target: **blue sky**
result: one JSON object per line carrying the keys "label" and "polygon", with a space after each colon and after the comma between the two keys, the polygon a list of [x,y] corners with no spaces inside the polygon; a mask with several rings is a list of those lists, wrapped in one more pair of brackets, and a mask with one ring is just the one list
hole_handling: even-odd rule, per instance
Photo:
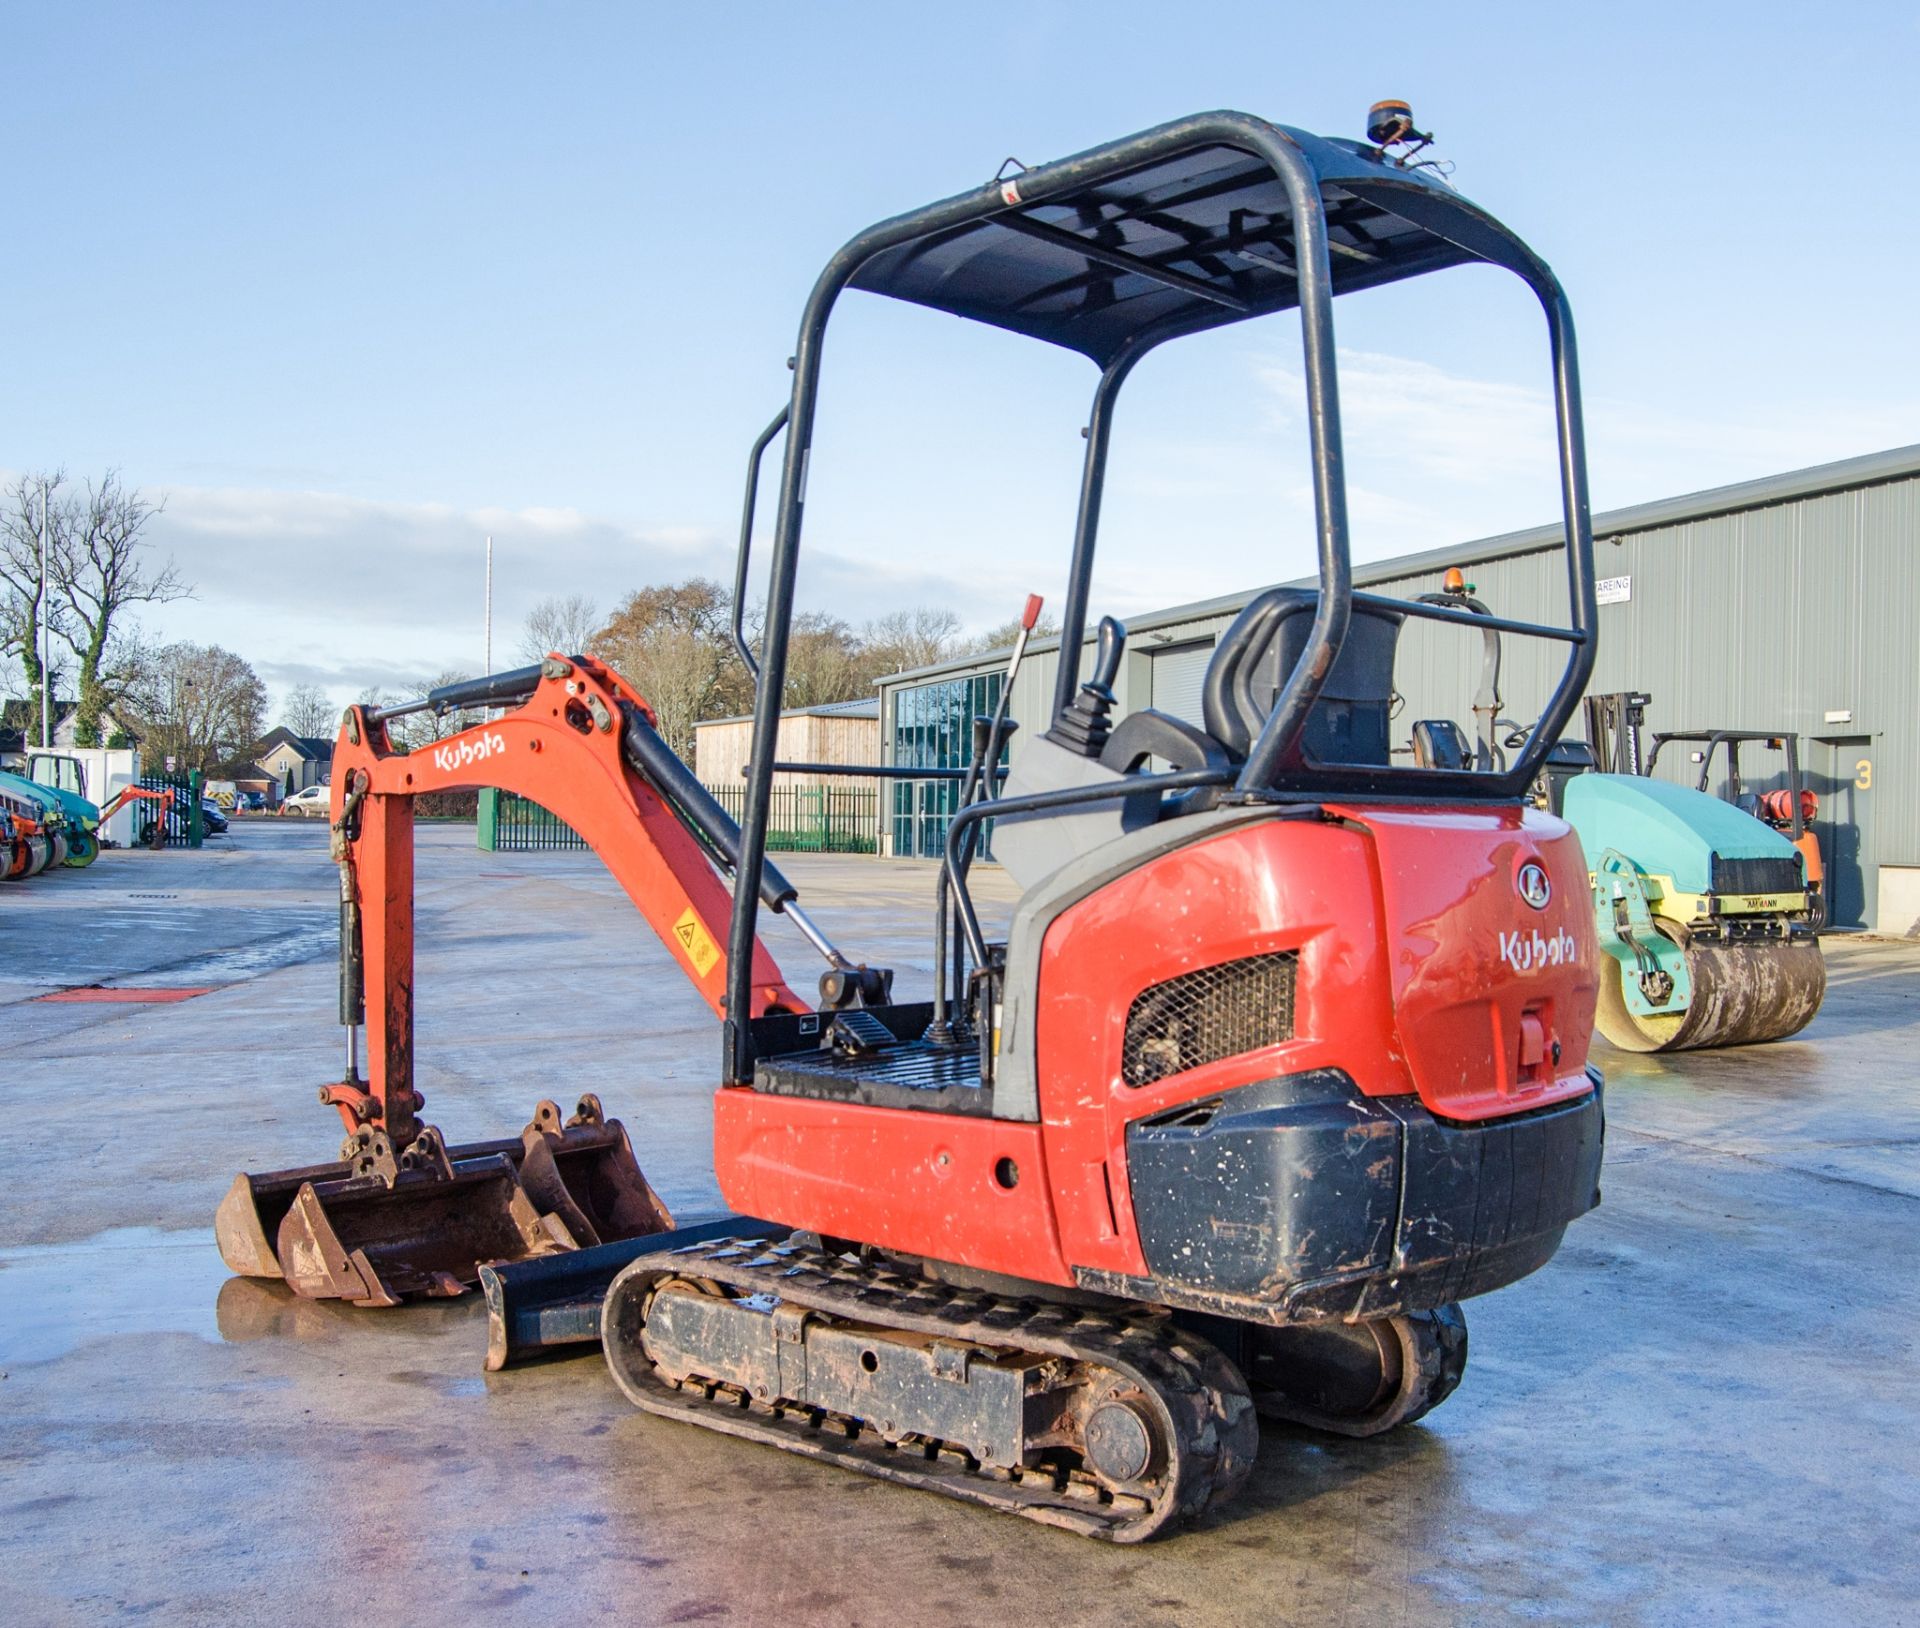
{"label": "blue sky", "polygon": [[[117,468],[168,507],[154,531],[199,593],[147,618],[153,634],[225,643],[280,689],[307,678],[350,693],[480,661],[481,537],[497,538],[496,654],[532,599],[584,591],[609,606],[631,587],[696,572],[729,576],[745,448],[782,399],[801,300],[824,259],[867,222],[980,182],[1010,154],[1035,163],[1202,107],[1233,106],[1327,133],[1359,135],[1371,100],[1407,96],[1465,192],[1520,230],[1561,274],[1580,325],[1595,502],[1604,508],[1920,440],[1914,283],[1920,220],[1904,155],[1920,31],[1912,6],[1302,7],[1284,5],[648,6],[0,6],[0,162],[11,230],[0,270],[8,381],[0,397],[0,471]],[[1059,591],[1092,368],[1072,355],[862,297],[835,319],[813,474],[801,600],[858,619],[905,603],[949,603],[974,627],[1006,620],[1029,590]],[[1359,557],[1375,558],[1552,519],[1554,498],[1542,328],[1516,281],[1476,268],[1352,298],[1338,312]],[[1293,323],[1278,317],[1175,346],[1140,369],[1119,420],[1097,608],[1126,613],[1296,574],[1311,539]]]}

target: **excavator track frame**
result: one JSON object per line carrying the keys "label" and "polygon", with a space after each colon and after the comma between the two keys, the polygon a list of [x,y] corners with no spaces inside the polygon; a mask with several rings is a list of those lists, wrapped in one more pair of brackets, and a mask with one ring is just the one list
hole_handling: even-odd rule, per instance
{"label": "excavator track frame", "polygon": [[[642,1410],[1115,1543],[1140,1542],[1230,1499],[1251,1471],[1258,1445],[1258,1420],[1244,1378],[1212,1344],[1152,1308],[1111,1312],[1046,1300],[1018,1299],[908,1275],[890,1264],[829,1253],[803,1243],[732,1239],[640,1256],[613,1281],[601,1317],[607,1364],[624,1395]],[[1112,1388],[1149,1413],[1158,1473],[1112,1485],[1088,1469],[1052,1464],[987,1466],[969,1446],[915,1432],[884,1432],[880,1424],[773,1394],[756,1395],[741,1381],[709,1375],[676,1382],[660,1375],[645,1347],[646,1319],[658,1292],[683,1288],[737,1298],[762,1297],[881,1339],[944,1342],[1001,1357],[1021,1355],[1058,1359],[1088,1371],[1072,1385]]]}

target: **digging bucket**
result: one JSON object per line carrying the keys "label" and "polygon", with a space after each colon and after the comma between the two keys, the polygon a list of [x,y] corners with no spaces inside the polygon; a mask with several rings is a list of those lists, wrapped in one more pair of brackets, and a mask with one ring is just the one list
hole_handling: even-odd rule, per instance
{"label": "digging bucket", "polygon": [[284,1279],[302,1297],[345,1299],[362,1305],[392,1305],[411,1297],[456,1295],[477,1284],[482,1263],[517,1262],[671,1229],[671,1216],[640,1172],[623,1126],[604,1118],[597,1100],[589,1096],[564,1124],[556,1104],[543,1101],[519,1139],[445,1147],[430,1126],[397,1156],[379,1131],[363,1130],[347,1141],[346,1158],[326,1164],[237,1177],[216,1212],[216,1237],[227,1266],[240,1275]]}

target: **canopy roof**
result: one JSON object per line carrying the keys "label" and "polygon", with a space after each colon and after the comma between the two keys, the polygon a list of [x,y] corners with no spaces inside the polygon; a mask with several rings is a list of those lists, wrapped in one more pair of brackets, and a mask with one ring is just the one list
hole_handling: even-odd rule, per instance
{"label": "canopy roof", "polygon": [[[1286,188],[1263,159],[1234,146],[1215,143],[1093,178],[1082,186],[981,211],[955,225],[944,225],[873,255],[852,275],[851,286],[970,318],[1080,351],[1104,366],[1137,336],[1167,337],[1291,308],[1299,302],[1294,222]],[[1327,217],[1333,288],[1338,295],[1477,259],[1504,265],[1533,281],[1551,276],[1518,238],[1423,169],[1403,166],[1367,146],[1273,127],[1303,154],[1320,182]]]}

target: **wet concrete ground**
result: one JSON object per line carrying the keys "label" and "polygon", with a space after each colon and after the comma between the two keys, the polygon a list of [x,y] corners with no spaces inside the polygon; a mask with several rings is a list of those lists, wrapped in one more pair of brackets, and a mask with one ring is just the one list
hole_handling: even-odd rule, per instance
{"label": "wet concrete ground", "polygon": [[[338,1073],[332,958],[333,880],[319,823],[243,822],[203,853],[110,853],[90,870],[0,889],[0,1102],[0,1624],[173,1622],[923,1624],[1017,1619],[1076,1624],[1920,1623],[1920,1254],[1920,945],[1830,940],[1827,1007],[1796,1041],[1668,1061],[1598,1051],[1611,1083],[1606,1200],[1536,1277],[1469,1305],[1473,1355],[1462,1390],[1424,1424],[1377,1443],[1335,1443],[1272,1427],[1240,1503],[1204,1527],[1140,1550],[1109,1548],[632,1413],[593,1356],[487,1377],[478,1300],[377,1313],[295,1301],[276,1287],[225,1278],[208,1222],[233,1172],[330,1157],[338,1131],[313,1089]],[[716,1027],[593,859],[476,854],[470,827],[421,829],[418,1007],[427,1114],[455,1140],[517,1131],[537,1097],[595,1089],[629,1126],[648,1176],[683,1214],[714,1207],[706,1104],[718,1058]],[[927,982],[927,867],[797,856],[787,867],[829,932],[902,968],[903,993]],[[220,986],[172,1006],[43,1003],[49,986]],[[778,928],[774,948],[797,982],[812,979],[808,955]]]}

